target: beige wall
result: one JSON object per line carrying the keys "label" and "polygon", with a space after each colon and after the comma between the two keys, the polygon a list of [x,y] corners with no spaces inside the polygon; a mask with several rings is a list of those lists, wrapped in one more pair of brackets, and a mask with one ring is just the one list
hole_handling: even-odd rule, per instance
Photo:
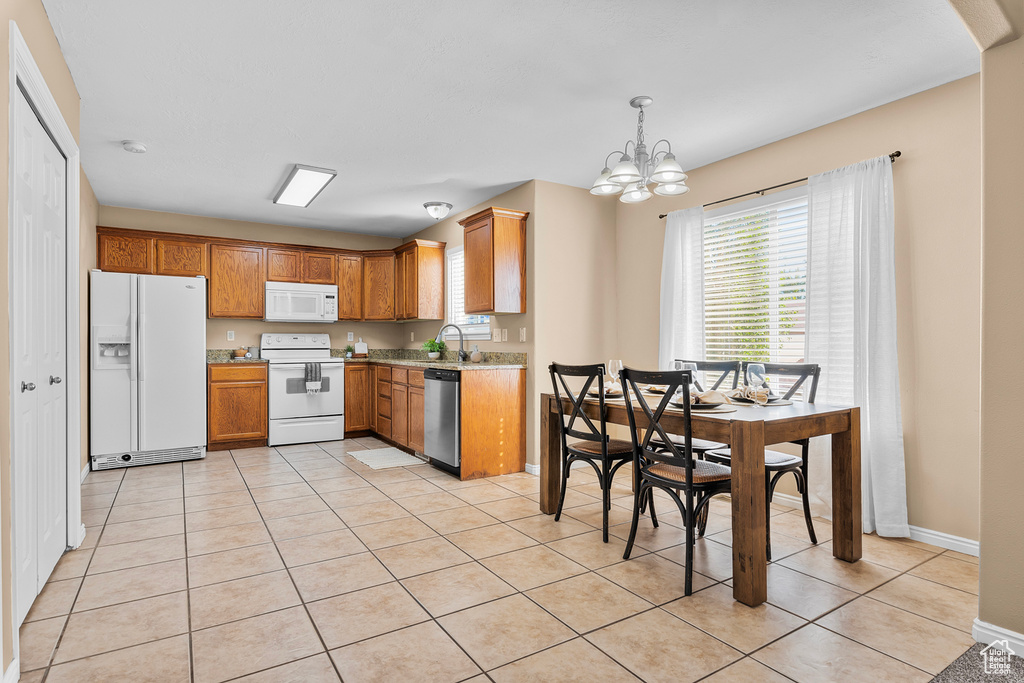
{"label": "beige wall", "polygon": [[[106,206],[99,206],[98,224],[103,226],[241,239],[349,249],[389,249],[400,244],[402,240],[375,236],[223,219],[190,215]],[[264,332],[307,332],[330,333],[333,347],[342,348],[347,344],[347,333],[351,331],[357,341],[360,337],[372,348],[395,348],[402,339],[399,326],[393,323],[340,322],[328,325],[318,325],[283,323],[267,323],[257,320],[236,320],[210,319],[207,323],[207,347],[214,349],[236,348],[240,346],[259,346],[259,335]],[[228,341],[226,333],[230,330],[235,332],[235,341]],[[95,237],[93,237],[93,257],[91,268],[95,267]]]}
{"label": "beige wall", "polygon": [[1024,208],[1024,80],[1024,39],[982,52],[983,236],[981,399],[981,494],[980,620],[1015,632],[1019,639],[1024,632],[1024,545],[1021,541],[1021,521],[1024,510],[1021,494],[1024,477],[1024,421],[1024,397],[1019,389],[1024,385],[1024,231],[1020,225]]}
{"label": "beige wall", "polygon": [[904,154],[894,165],[899,365],[906,453],[909,517],[912,525],[978,540],[979,387],[975,379],[979,364],[980,232],[980,137],[979,76],[972,76],[689,172],[691,192],[679,198],[655,198],[638,206],[616,203],[617,221],[619,347],[624,363],[652,367],[657,363],[660,274],[665,224],[658,214],[718,200],[899,150]]}
{"label": "beige wall", "polygon": [[[79,130],[79,96],[43,7],[39,0],[4,0],[0,7],[0,73],[8,74],[10,67],[9,22],[16,22],[73,136],[77,141]],[[13,658],[13,635],[10,628],[13,599],[11,585],[11,469],[10,413],[11,409],[10,344],[10,323],[8,307],[4,305],[0,318],[0,426],[0,514],[3,522],[0,531],[0,555],[3,559],[0,574],[3,607],[2,614],[2,659],[4,670]],[[0,236],[0,261],[6,270],[9,258],[8,192],[10,92],[6,77],[0,91],[0,205],[3,209]],[[0,282],[0,301],[9,301],[8,277],[1,277]]]}

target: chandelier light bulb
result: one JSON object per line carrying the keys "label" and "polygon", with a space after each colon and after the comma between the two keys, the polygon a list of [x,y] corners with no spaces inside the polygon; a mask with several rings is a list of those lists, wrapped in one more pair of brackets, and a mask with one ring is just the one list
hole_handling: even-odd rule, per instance
{"label": "chandelier light bulb", "polygon": [[684,181],[687,177],[673,155],[670,151],[657,166],[651,176],[652,181],[660,183],[675,183]]}
{"label": "chandelier light bulb", "polygon": [[690,188],[681,181],[680,182],[670,183],[663,183],[656,186],[654,190],[654,193],[660,196],[678,196],[687,193]]}
{"label": "chandelier light bulb", "polygon": [[600,196],[605,195],[613,195],[622,191],[622,186],[614,182],[609,179],[610,171],[606,166],[600,175],[594,183],[590,191],[591,194]]}
{"label": "chandelier light bulb", "polygon": [[639,183],[632,183],[624,189],[622,196],[620,197],[620,201],[624,203],[639,203],[650,199],[652,195],[649,189],[645,186]]}
{"label": "chandelier light bulb", "polygon": [[424,207],[430,216],[436,220],[439,220],[447,216],[452,207],[452,204],[445,202],[428,202],[423,204]]}
{"label": "chandelier light bulb", "polygon": [[633,163],[628,155],[624,154],[619,163],[614,167],[608,179],[615,183],[624,184],[634,183],[642,179],[640,172],[636,165]]}

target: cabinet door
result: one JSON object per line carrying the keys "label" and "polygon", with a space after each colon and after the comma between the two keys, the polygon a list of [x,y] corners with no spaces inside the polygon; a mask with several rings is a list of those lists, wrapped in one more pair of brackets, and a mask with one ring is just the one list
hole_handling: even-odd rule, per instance
{"label": "cabinet door", "polygon": [[416,306],[415,317],[420,320],[443,320],[445,316],[445,251],[443,246],[421,246],[417,248],[416,260]]}
{"label": "cabinet door", "polygon": [[389,254],[370,254],[364,256],[364,285],[363,292],[364,302],[363,311],[365,320],[395,320],[395,254]]}
{"label": "cabinet door", "polygon": [[268,430],[267,409],[267,385],[265,381],[235,381],[231,382],[211,382],[209,386],[208,401],[208,443],[262,439],[266,439]]}
{"label": "cabinet door", "polygon": [[493,235],[491,217],[465,226],[464,239],[464,297],[466,313],[487,313],[494,310]]}
{"label": "cabinet door", "polygon": [[263,248],[220,245],[210,245],[209,318],[251,318],[260,319],[264,317],[265,278]]}
{"label": "cabinet door", "polygon": [[355,254],[342,254],[338,256],[339,320],[360,320],[363,314],[362,303],[363,281],[363,260],[361,255]]}
{"label": "cabinet door", "polygon": [[422,453],[424,449],[424,433],[425,411],[424,389],[420,387],[410,386],[408,390],[408,447]]}
{"label": "cabinet door", "polygon": [[406,266],[404,258],[404,252],[396,253],[395,262],[395,316],[397,320],[403,320],[407,318],[406,313],[405,283],[406,279]]}
{"label": "cabinet door", "polygon": [[267,275],[268,281],[297,282],[302,282],[302,263],[303,253],[297,250],[288,250],[276,248],[267,248],[267,255],[268,270]]}
{"label": "cabinet door", "polygon": [[377,366],[370,364],[368,371],[368,391],[369,421],[369,427],[372,432],[378,433],[377,418],[377,393],[375,389],[377,382]]}
{"label": "cabinet door", "polygon": [[401,445],[408,446],[408,391],[409,387],[406,385],[394,384],[392,387],[392,395],[391,399],[392,403],[392,440]]}
{"label": "cabinet door", "polygon": [[202,242],[156,238],[156,275],[185,276],[205,276],[207,272],[207,245]]}
{"label": "cabinet door", "polygon": [[128,236],[119,234],[112,234],[100,233],[98,237],[98,266],[101,271],[151,274],[155,272],[154,240],[147,237]]}
{"label": "cabinet door", "polygon": [[302,281],[306,283],[333,285],[337,283],[337,260],[334,254],[310,252],[303,252]]}
{"label": "cabinet door", "polygon": [[367,430],[370,426],[369,413],[368,366],[364,364],[345,363],[345,432],[353,432]]}

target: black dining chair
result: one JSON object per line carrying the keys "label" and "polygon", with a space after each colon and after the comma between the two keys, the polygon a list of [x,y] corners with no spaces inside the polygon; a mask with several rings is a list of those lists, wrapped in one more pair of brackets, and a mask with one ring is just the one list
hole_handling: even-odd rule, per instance
{"label": "black dining chair", "polygon": [[[628,560],[634,544],[642,505],[645,500],[650,504],[652,521],[657,526],[653,503],[654,489],[665,491],[675,503],[683,519],[686,531],[685,596],[692,594],[692,570],[697,521],[714,495],[731,492],[731,469],[727,466],[694,457],[691,434],[691,411],[689,401],[689,385],[692,379],[691,373],[683,371],[643,371],[625,368],[620,373],[625,398],[633,451],[633,468],[635,487],[632,523],[623,558]],[[676,400],[682,404],[683,427],[681,445],[672,439],[661,424],[665,412],[676,391],[681,388],[683,393]],[[666,391],[653,408],[638,386],[648,384],[664,386]],[[665,446],[656,448],[650,442],[656,434]],[[633,412],[636,408],[643,414],[639,420]]]}
{"label": "black dining chair", "polygon": [[[800,494],[809,538],[812,544],[817,544],[810,510],[808,484],[809,438],[791,442],[801,447],[801,455],[797,456],[781,452],[765,449],[766,514],[767,556],[771,560],[771,547],[770,524],[771,517],[770,504],[776,487],[781,477],[788,473],[793,473]],[[763,363],[766,377],[777,379],[781,389],[785,387],[781,399],[793,400],[802,389],[801,397],[808,403],[814,403],[821,369],[818,364],[799,364]],[[725,448],[706,452],[705,456],[708,460],[722,464],[731,464],[731,449]],[[742,362],[742,376],[747,377],[747,368],[750,362]],[[763,386],[771,388],[766,380]]]}
{"label": "black dining chair", "polygon": [[[552,363],[549,367],[555,397],[561,407],[566,399],[572,404],[566,421],[564,413],[558,422],[561,440],[561,462],[562,478],[558,505],[554,519],[559,522],[573,463],[578,461],[588,463],[595,470],[602,493],[603,541],[608,542],[609,513],[611,506],[610,490],[615,473],[632,458],[633,449],[630,442],[609,438],[607,431],[604,381],[605,367],[601,364],[575,366]],[[599,413],[596,422],[584,412],[584,402],[596,380]],[[577,393],[569,386],[568,377],[584,379],[582,388]]]}

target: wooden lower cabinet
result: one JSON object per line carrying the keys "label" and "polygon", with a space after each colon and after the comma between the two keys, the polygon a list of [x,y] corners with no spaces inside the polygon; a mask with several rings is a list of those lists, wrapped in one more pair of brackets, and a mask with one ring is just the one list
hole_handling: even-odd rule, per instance
{"label": "wooden lower cabinet", "polygon": [[266,445],[268,432],[267,381],[267,365],[262,363],[243,364],[225,363],[208,365],[208,442],[207,449],[211,451],[254,446]]}
{"label": "wooden lower cabinet", "polygon": [[370,430],[370,422],[369,365],[362,363],[345,363],[345,428],[346,434]]}
{"label": "wooden lower cabinet", "polygon": [[408,425],[409,421],[408,398],[409,385],[396,383],[392,385],[392,395],[391,399],[392,411],[392,440],[400,445],[408,447]]}
{"label": "wooden lower cabinet", "polygon": [[410,449],[423,453],[424,448],[424,422],[425,412],[424,389],[420,387],[410,386],[408,390],[408,440],[407,444]]}
{"label": "wooden lower cabinet", "polygon": [[525,369],[483,369],[461,372],[461,480],[502,475],[523,471],[526,463],[526,427],[525,422],[526,400],[526,384]]}

